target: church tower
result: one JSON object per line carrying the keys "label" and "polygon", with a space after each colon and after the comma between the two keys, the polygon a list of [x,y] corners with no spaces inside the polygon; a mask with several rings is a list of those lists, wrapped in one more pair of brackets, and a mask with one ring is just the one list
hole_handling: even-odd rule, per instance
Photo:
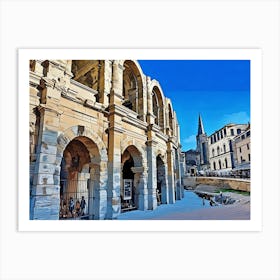
{"label": "church tower", "polygon": [[197,142],[197,149],[196,149],[200,156],[199,164],[198,168],[199,172],[201,170],[207,170],[209,167],[208,145],[208,138],[206,133],[205,133],[203,124],[202,119],[200,114],[199,113],[198,126],[198,130],[196,138]]}

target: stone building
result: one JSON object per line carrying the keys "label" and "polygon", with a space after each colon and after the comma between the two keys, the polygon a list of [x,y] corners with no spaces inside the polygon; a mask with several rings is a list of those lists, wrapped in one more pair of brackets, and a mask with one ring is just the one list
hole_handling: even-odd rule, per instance
{"label": "stone building", "polygon": [[234,140],[237,135],[239,135],[246,130],[247,126],[246,124],[229,124],[216,131],[208,137],[208,141],[210,169],[216,173],[220,175],[225,175],[235,167],[236,156],[236,152],[234,148]]}
{"label": "stone building", "polygon": [[190,176],[196,176],[198,172],[198,169],[200,161],[200,153],[196,150],[195,150],[192,149],[185,152],[183,153],[185,153],[186,171],[187,175]]}
{"label": "stone building", "polygon": [[250,128],[250,124],[249,124],[244,132],[240,133],[239,135],[234,138],[234,143],[236,154],[236,158],[235,167],[233,171],[237,174],[235,175],[242,177],[250,177],[250,165],[251,159]]}
{"label": "stone building", "polygon": [[137,61],[127,60],[30,60],[30,219],[62,219],[83,217],[89,219],[115,219],[125,209],[153,210],[161,203],[173,203],[183,197],[183,191],[181,183],[181,159],[179,125],[170,99],[165,97],[159,82],[145,75]]}

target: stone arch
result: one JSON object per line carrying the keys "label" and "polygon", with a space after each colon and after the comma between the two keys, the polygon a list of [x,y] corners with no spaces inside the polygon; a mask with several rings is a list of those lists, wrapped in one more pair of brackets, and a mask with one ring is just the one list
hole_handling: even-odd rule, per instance
{"label": "stone arch", "polygon": [[[77,172],[75,179],[79,180],[79,178],[86,180],[84,189],[88,188],[88,203],[87,201],[88,209],[89,219],[104,219],[106,214],[107,208],[106,209],[107,201],[107,161],[108,163],[107,151],[105,145],[98,134],[82,126],[74,126],[69,128],[58,136],[57,143],[56,166],[56,170],[57,182],[59,182],[63,164],[62,159],[64,159],[64,153],[70,144],[77,142],[81,143],[88,152],[89,158],[85,163]],[[76,183],[80,185],[80,182]]]}
{"label": "stone arch", "polygon": [[123,68],[123,96],[124,100],[123,105],[136,112],[139,118],[143,120],[144,112],[144,84],[145,86],[144,76],[143,72],[138,62],[134,60],[120,60],[119,63]]}
{"label": "stone arch", "polygon": [[167,126],[169,131],[169,135],[172,136],[174,135],[174,113],[172,105],[171,100],[167,98],[166,100],[167,106],[166,105],[167,111]]}
{"label": "stone arch", "polygon": [[159,149],[155,152],[157,153],[155,154],[157,158],[159,156],[164,163],[165,165],[167,161],[167,152],[166,151],[164,152],[163,150]]}
{"label": "stone arch", "polygon": [[107,164],[108,159],[106,147],[104,143],[97,133],[88,129],[83,126],[81,126],[77,125],[69,128],[60,134],[57,139],[57,144],[56,165],[60,165],[63,154],[63,152],[68,144],[75,138],[79,136],[83,136],[90,139],[91,140],[96,144],[100,156],[100,160],[102,163],[106,162]]}
{"label": "stone arch", "polygon": [[[145,205],[143,194],[143,190],[146,186],[146,163],[145,159],[144,150],[138,144],[133,141],[127,141],[127,140],[123,142],[121,153],[121,207],[123,212],[128,208],[132,209],[134,208],[143,210],[147,208]],[[129,184],[130,185],[131,193],[131,199],[126,200],[125,190]]]}
{"label": "stone arch", "polygon": [[160,126],[164,131],[165,127],[165,120],[164,97],[163,92],[160,85],[158,81],[154,80],[152,80],[151,83],[151,88],[152,90],[150,94],[152,95],[153,113],[155,116],[155,123]]}
{"label": "stone arch", "polygon": [[141,161],[144,167],[147,161],[146,158],[146,152],[144,148],[136,141],[133,139],[126,139],[121,142],[121,154],[123,154],[126,149],[130,146],[134,146],[138,151],[140,153]]}

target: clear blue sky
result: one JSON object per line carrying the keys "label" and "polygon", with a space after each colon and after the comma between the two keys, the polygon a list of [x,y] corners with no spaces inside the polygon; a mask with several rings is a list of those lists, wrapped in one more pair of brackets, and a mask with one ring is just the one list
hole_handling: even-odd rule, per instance
{"label": "clear blue sky", "polygon": [[185,151],[196,148],[196,141],[195,137],[197,133],[198,123],[198,115],[201,114],[205,130],[208,136],[223,126],[229,123],[248,123],[250,120],[250,60],[138,60],[144,73],[154,79],[158,80],[163,90],[165,96],[172,100],[173,108],[176,112],[180,127],[182,150]]}

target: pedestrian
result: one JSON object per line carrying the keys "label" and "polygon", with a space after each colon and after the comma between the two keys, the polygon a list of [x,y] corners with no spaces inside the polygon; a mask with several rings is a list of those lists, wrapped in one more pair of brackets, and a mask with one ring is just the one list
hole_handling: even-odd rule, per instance
{"label": "pedestrian", "polygon": [[220,194],[221,204],[223,204],[223,195],[221,191],[220,190]]}
{"label": "pedestrian", "polygon": [[70,197],[69,208],[70,213],[72,214],[72,213],[74,209],[74,201],[72,197]]}
{"label": "pedestrian", "polygon": [[80,202],[81,210],[81,216],[85,214],[86,200],[85,202],[84,196],[82,196],[81,203]]}

